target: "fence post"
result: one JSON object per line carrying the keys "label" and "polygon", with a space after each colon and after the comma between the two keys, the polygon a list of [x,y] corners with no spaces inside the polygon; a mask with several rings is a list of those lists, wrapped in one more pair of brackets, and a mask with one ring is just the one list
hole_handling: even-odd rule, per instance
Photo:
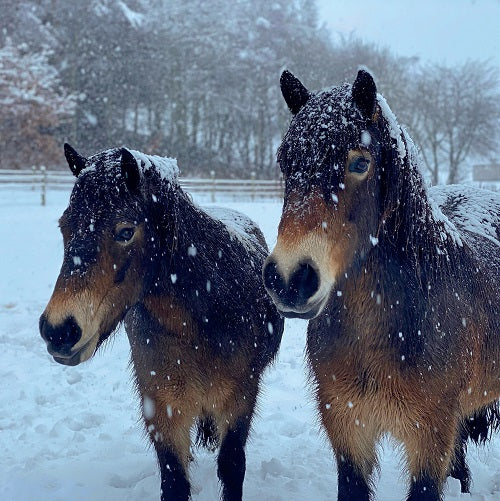
{"label": "fence post", "polygon": [[42,165],[40,169],[42,175],[41,180],[41,205],[44,206],[46,205],[46,196],[47,176],[47,172],[46,167]]}
{"label": "fence post", "polygon": [[214,203],[215,201],[216,183],[215,176],[215,172],[213,169],[211,172],[210,170],[211,182],[211,202]]}
{"label": "fence post", "polygon": [[255,171],[252,171],[251,174],[251,201],[253,202],[255,199],[255,185],[256,175]]}

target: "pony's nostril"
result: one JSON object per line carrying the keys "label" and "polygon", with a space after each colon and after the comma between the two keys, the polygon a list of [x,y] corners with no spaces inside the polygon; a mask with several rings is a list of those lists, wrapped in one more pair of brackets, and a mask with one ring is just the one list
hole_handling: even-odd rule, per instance
{"label": "pony's nostril", "polygon": [[68,317],[62,324],[54,326],[47,321],[45,315],[41,315],[39,323],[41,337],[47,342],[49,351],[64,354],[69,354],[72,348],[80,339],[82,334],[81,329],[73,317]]}
{"label": "pony's nostril", "polygon": [[274,292],[278,296],[282,296],[285,292],[285,283],[281,275],[278,270],[275,261],[268,261],[263,270],[263,279],[265,287],[270,291]]}
{"label": "pony's nostril", "polygon": [[289,288],[290,292],[293,297],[293,301],[297,307],[304,304],[319,290],[319,275],[313,266],[309,263],[301,263],[298,268],[291,277],[289,283]]}
{"label": "pony's nostril", "polygon": [[274,298],[278,300],[281,305],[290,308],[300,308],[305,306],[308,301],[319,289],[319,275],[313,265],[308,262],[302,262],[293,273],[287,283],[281,274],[278,270],[276,262],[270,260],[264,267],[263,274],[264,285]]}

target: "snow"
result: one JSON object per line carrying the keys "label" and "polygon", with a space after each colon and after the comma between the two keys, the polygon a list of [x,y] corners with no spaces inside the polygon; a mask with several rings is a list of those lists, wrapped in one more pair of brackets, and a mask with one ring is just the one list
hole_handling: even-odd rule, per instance
{"label": "snow", "polygon": [[129,149],[130,153],[134,156],[139,166],[145,171],[154,167],[162,179],[172,182],[177,182],[179,174],[179,171],[176,159],[167,157],[163,157],[155,155],[149,155],[135,150]]}
{"label": "snow", "polygon": [[401,160],[405,159],[406,153],[406,148],[401,135],[401,130],[396,118],[385,99],[381,94],[377,94],[377,99],[378,103],[383,115],[387,122],[389,127],[389,131],[391,138],[395,140],[397,145],[398,154]]}
{"label": "snow", "polygon": [[145,15],[134,11],[123,2],[118,2],[118,6],[122,9],[123,13],[133,28],[141,28],[145,21]]}
{"label": "snow", "polygon": [[209,207],[204,207],[203,210],[212,217],[224,223],[231,234],[235,237],[245,246],[249,249],[259,248],[261,246],[254,232],[255,225],[253,220],[239,211],[226,207],[213,206]]}
{"label": "snow", "polygon": [[[62,260],[62,240],[56,223],[66,205],[69,194],[48,192],[46,208],[39,205],[39,193],[32,191],[10,193],[2,191],[0,199],[0,226],[2,234],[0,298],[0,379],[2,383],[0,406],[0,442],[3,446],[0,461],[0,500],[5,501],[151,501],[159,499],[160,483],[154,453],[144,436],[140,418],[141,399],[134,392],[128,367],[129,349],[125,333],[121,331],[90,361],[76,367],[66,367],[56,364],[48,354],[38,332],[38,318],[50,297]],[[247,450],[247,472],[244,487],[244,499],[274,501],[331,500],[337,487],[335,467],[327,441],[320,432],[303,357],[307,323],[300,320],[287,320],[282,344],[276,364],[266,372],[256,418]],[[493,501],[500,498],[500,434],[485,448],[469,447],[468,458],[474,480],[472,495],[461,495],[457,480],[448,480],[445,500]],[[376,480],[377,501],[401,501],[405,496],[405,481],[401,472],[402,454],[389,440],[384,440],[381,455],[381,474]],[[194,501],[214,501],[219,494],[214,454],[200,449],[195,451],[196,460],[191,468]],[[277,203],[236,203],[223,205],[246,213],[260,225],[270,246],[275,242],[281,204]]]}
{"label": "snow", "polygon": [[466,185],[448,185],[435,187],[428,190],[429,195],[436,204],[442,205],[453,204],[454,219],[457,225],[463,230],[486,237],[497,246],[500,247],[499,235],[495,225],[499,215],[498,200],[498,194],[492,191],[486,190],[482,190]]}

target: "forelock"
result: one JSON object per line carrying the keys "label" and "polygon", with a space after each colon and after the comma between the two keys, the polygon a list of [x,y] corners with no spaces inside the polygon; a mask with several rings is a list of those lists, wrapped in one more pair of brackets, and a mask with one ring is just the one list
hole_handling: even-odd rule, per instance
{"label": "forelock", "polygon": [[280,147],[278,153],[278,162],[289,168],[298,168],[304,172],[309,172],[322,164],[329,153],[333,153],[357,146],[359,141],[361,118],[359,112],[354,106],[351,95],[351,85],[345,84],[339,87],[334,87],[314,95],[293,119]]}

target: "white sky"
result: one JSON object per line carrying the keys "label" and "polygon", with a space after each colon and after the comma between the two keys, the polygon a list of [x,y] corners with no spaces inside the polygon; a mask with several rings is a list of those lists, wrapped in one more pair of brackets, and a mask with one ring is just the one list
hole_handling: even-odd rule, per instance
{"label": "white sky", "polygon": [[469,59],[489,59],[492,64],[500,68],[500,0],[317,0],[321,22],[325,21],[332,32],[346,34],[353,32],[365,41],[388,47],[394,54],[405,56],[419,56],[422,61],[430,61],[440,63],[457,64]]}

